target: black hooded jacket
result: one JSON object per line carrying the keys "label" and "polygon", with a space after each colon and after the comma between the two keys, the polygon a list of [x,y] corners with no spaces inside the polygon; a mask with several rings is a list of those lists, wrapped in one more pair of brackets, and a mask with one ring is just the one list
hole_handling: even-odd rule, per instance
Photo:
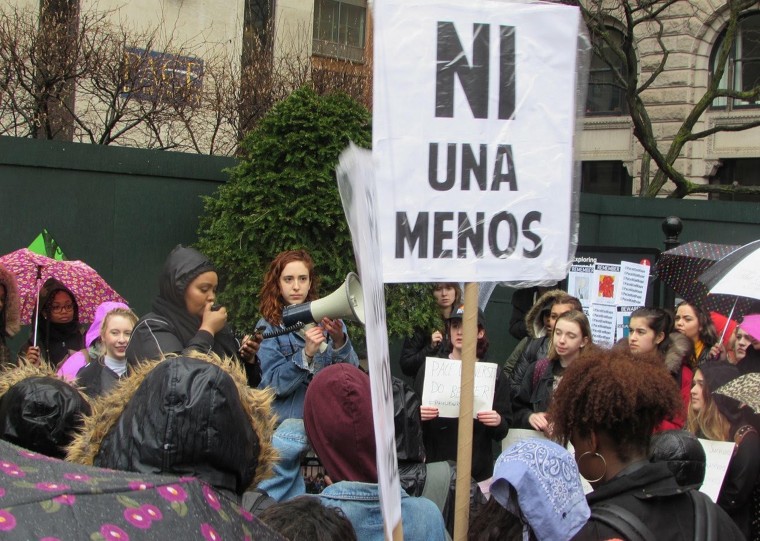
{"label": "black hooded jacket", "polygon": [[[39,311],[36,315],[37,325],[37,344],[40,348],[40,355],[42,360],[52,367],[55,368],[72,353],[84,348],[84,337],[79,324],[79,307],[75,296],[66,286],[57,280],[51,278],[46,281],[40,290]],[[48,305],[58,291],[65,291],[73,301],[74,311],[72,321],[64,324],[52,323],[47,317]],[[34,324],[31,328],[32,335],[20,351],[20,355],[24,356],[27,350],[34,342]]]}
{"label": "black hooded jacket", "polygon": [[[189,313],[186,308],[184,295],[189,284],[202,273],[212,271],[216,272],[214,265],[202,254],[196,250],[178,245],[168,256],[159,280],[159,294],[153,304],[153,311],[142,316],[133,330],[126,352],[127,360],[131,364],[146,360],[156,360],[169,353],[188,353],[194,351],[206,354],[213,352],[221,357],[230,357],[239,360],[238,353],[240,345],[228,325],[215,335],[200,329],[202,321],[198,316]],[[260,382],[261,374],[259,365],[240,362],[244,365],[250,387],[256,387]]]}
{"label": "black hooded jacket", "polygon": [[113,391],[107,395],[97,415],[87,418],[84,427],[68,450],[68,461],[119,470],[146,473],[164,473],[197,477],[229,495],[238,497],[266,475],[275,455],[271,443],[274,422],[271,411],[271,392],[251,389],[245,386],[242,370],[233,361],[207,357],[170,357],[158,363],[143,363]]}

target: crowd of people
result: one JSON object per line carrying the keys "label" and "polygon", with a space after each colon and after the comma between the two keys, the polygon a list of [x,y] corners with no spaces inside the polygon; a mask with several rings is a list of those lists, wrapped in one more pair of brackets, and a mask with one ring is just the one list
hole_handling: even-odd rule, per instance
{"label": "crowd of people", "polygon": [[[151,311],[140,317],[125,303],[103,302],[85,331],[76,297],[61,281],[47,280],[40,293],[34,335],[15,355],[5,342],[21,328],[14,275],[0,268],[0,439],[34,452],[79,464],[145,474],[159,473],[200,478],[215,490],[213,497],[232,501],[260,524],[259,534],[274,539],[386,539],[381,508],[370,383],[342,320],[326,317],[307,325],[285,326],[284,309],[319,299],[320,280],[309,252],[289,249],[273,257],[258,295],[260,319],[254,333],[238,339],[227,321],[227,309],[217,303],[218,273],[213,263],[197,250],[179,245],[167,256]],[[498,363],[491,404],[477,410],[473,419],[469,539],[603,540],[614,539],[760,539],[760,419],[748,405],[721,392],[725,385],[760,371],[760,337],[756,328],[735,320],[721,340],[726,318],[705,312],[697,303],[681,302],[671,310],[643,306],[630,315],[626,337],[610,348],[596,344],[580,301],[558,288],[536,288],[516,293],[518,319],[490,332],[510,332],[521,340],[506,360],[489,357],[488,325],[482,309],[477,313],[476,362]],[[418,327],[403,343],[399,364],[404,377],[392,380],[402,523],[405,539],[445,540],[453,534],[459,422],[423,400],[430,357],[462,361],[464,308],[458,283],[435,283],[429,291],[441,315],[435,328]],[[705,477],[705,453],[698,439],[735,443],[716,503],[697,490]],[[515,427],[535,432],[502,451],[499,445]],[[582,477],[594,489],[584,495]]]}

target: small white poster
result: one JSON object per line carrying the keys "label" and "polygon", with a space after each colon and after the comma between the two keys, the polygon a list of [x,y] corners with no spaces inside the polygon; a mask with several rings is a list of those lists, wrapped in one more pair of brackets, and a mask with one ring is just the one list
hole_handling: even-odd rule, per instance
{"label": "small white poster", "polygon": [[614,344],[617,321],[617,308],[613,305],[608,305],[595,303],[591,305],[590,314],[590,323],[593,341],[595,344],[609,347]]}
{"label": "small white poster", "polygon": [[619,289],[620,270],[621,266],[618,264],[597,263],[594,267],[593,303],[606,304],[612,305],[616,304],[616,296]]}
{"label": "small white poster", "polygon": [[713,502],[717,502],[718,496],[728,467],[733,454],[735,443],[731,442],[713,441],[699,438],[706,455],[706,467],[705,478],[700,491],[709,496]]}
{"label": "small white poster", "polygon": [[592,285],[594,281],[594,266],[586,264],[582,265],[572,264],[568,276],[568,283],[567,290],[568,294],[579,299],[584,308],[589,306],[592,301]]}
{"label": "small white poster", "polygon": [[620,266],[620,286],[616,292],[617,297],[616,302],[621,305],[632,305],[645,306],[646,300],[650,267],[645,265],[623,261]]}
{"label": "small white poster", "polygon": [[[441,358],[427,357],[425,365],[425,378],[421,405],[426,406],[433,406],[438,408],[440,418],[459,418],[461,374],[461,361]],[[492,410],[496,378],[499,368],[497,364],[491,363],[475,362],[473,417],[476,417],[478,412]]]}

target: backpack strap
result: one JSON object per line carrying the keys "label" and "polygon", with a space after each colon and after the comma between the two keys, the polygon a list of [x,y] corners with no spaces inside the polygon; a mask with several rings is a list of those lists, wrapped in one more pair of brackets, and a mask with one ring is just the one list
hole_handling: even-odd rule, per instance
{"label": "backpack strap", "polygon": [[550,362],[548,358],[544,358],[537,361],[533,374],[532,383],[532,388],[535,389],[543,376]]}
{"label": "backpack strap", "polygon": [[692,488],[688,493],[694,505],[694,537],[695,541],[718,541],[718,522],[716,506],[706,495]]}
{"label": "backpack strap", "polygon": [[590,519],[601,523],[613,529],[624,536],[627,541],[656,541],[656,537],[644,523],[630,511],[619,505],[611,503],[600,503],[592,506]]}

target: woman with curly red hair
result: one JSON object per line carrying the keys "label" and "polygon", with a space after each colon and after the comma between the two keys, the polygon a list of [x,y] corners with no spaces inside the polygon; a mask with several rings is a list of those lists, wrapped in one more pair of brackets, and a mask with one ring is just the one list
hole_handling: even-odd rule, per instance
{"label": "woman with curly red hair", "polygon": [[[261,388],[270,387],[275,391],[274,407],[280,422],[286,419],[302,419],[305,394],[310,380],[321,368],[335,363],[346,362],[358,367],[358,358],[349,339],[345,326],[342,321],[325,317],[318,325],[301,329],[263,340],[258,353],[262,370]],[[264,334],[283,328],[282,321],[282,311],[286,306],[310,302],[318,298],[319,278],[315,273],[313,260],[306,250],[288,250],[278,254],[271,263],[267,272],[259,295],[261,319],[257,324],[257,328],[264,327]]]}
{"label": "woman with curly red hair", "polygon": [[692,540],[695,536],[695,531],[713,527],[713,539],[743,539],[741,533],[725,512],[696,490],[686,490],[678,485],[666,462],[648,462],[648,450],[653,430],[664,418],[671,416],[682,407],[677,385],[659,359],[647,356],[634,356],[629,352],[617,350],[594,350],[568,367],[560,384],[554,394],[549,414],[553,424],[553,436],[563,443],[572,442],[580,473],[595,487],[586,497],[593,514],[588,522],[576,536],[575,540],[631,539],[634,529],[645,539]]}

